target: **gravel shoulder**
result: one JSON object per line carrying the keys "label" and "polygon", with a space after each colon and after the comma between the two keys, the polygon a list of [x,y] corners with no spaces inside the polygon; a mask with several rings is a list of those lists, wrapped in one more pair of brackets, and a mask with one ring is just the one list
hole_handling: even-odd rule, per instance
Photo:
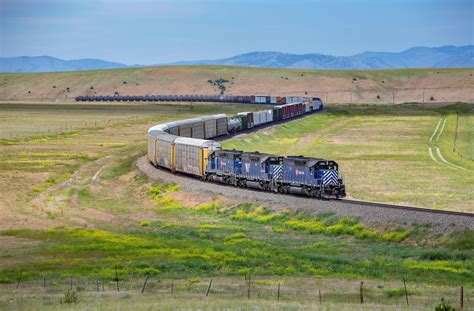
{"label": "gravel shoulder", "polygon": [[367,206],[354,203],[344,203],[336,200],[326,201],[297,196],[279,194],[248,189],[235,188],[230,186],[213,183],[204,182],[194,177],[183,175],[176,175],[164,169],[154,167],[145,156],[138,159],[135,164],[141,172],[153,180],[179,184],[184,192],[205,194],[212,195],[222,195],[234,202],[247,202],[272,209],[278,211],[289,209],[302,210],[309,212],[331,212],[356,218],[366,225],[371,226],[404,225],[412,225],[431,224],[431,230],[435,233],[448,233],[458,229],[467,228],[474,228],[474,217],[455,215],[448,215],[432,214],[428,212],[403,210],[396,210],[388,208],[373,206]]}

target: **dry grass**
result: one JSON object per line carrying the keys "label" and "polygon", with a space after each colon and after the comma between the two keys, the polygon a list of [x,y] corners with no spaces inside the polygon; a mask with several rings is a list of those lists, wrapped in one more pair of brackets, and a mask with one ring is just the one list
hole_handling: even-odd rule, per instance
{"label": "dry grass", "polygon": [[[77,292],[78,303],[69,305],[67,309],[76,310],[89,309],[93,306],[100,306],[100,310],[148,310],[152,309],[169,310],[183,309],[190,310],[200,309],[207,310],[225,309],[232,310],[252,309],[319,310],[398,310],[406,307],[405,296],[397,294],[404,285],[400,282],[364,281],[364,305],[359,303],[359,281],[340,281],[332,279],[292,278],[274,278],[254,276],[251,283],[251,299],[247,299],[247,290],[244,278],[214,278],[209,296],[205,297],[209,278],[191,280],[175,280],[150,278],[144,294],[140,294],[143,278],[120,282],[120,292],[116,292],[115,283],[107,281],[104,288],[106,292],[95,292],[95,280],[73,279],[73,290]],[[65,306],[59,302],[69,288],[69,279],[55,281],[47,278],[47,288],[42,288],[42,282],[21,284],[20,289],[15,290],[15,284],[3,286],[0,306],[4,310],[28,310],[34,307],[49,310],[62,310]],[[458,306],[459,296],[459,287],[426,287],[408,283],[410,310],[432,310],[442,297],[454,306]],[[465,306],[471,305],[472,290],[465,287]],[[280,282],[280,301],[277,300],[277,286]],[[319,301],[318,289],[323,299]],[[173,282],[173,294],[170,290]]]}
{"label": "dry grass", "polygon": [[230,81],[226,86],[226,95],[249,95],[262,94],[302,96],[306,94],[310,96],[318,96],[327,102],[369,102],[390,103],[395,99],[395,103],[408,102],[453,102],[457,101],[474,102],[471,84],[473,69],[413,69],[391,70],[320,70],[274,69],[217,66],[171,66],[167,67],[153,67],[52,73],[28,73],[0,74],[0,100],[37,100],[41,98],[48,100],[65,100],[80,95],[112,95],[116,92],[125,95],[170,94],[218,94],[218,88],[206,81],[224,78]]}

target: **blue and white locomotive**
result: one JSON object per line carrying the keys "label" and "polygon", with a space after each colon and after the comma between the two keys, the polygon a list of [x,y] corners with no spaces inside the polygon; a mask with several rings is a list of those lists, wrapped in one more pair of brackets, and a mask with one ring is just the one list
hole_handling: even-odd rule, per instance
{"label": "blue and white locomotive", "polygon": [[257,152],[251,153],[234,150],[217,150],[208,155],[208,163],[205,172],[204,179],[232,185],[240,187],[253,188],[274,192],[302,194],[313,197],[322,198],[340,198],[345,197],[345,185],[342,176],[340,176],[338,166],[336,162],[319,158],[296,156],[285,157]]}

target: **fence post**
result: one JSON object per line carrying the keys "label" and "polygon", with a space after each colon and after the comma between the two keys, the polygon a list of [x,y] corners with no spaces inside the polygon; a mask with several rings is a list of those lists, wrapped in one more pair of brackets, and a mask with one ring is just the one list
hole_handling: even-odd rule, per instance
{"label": "fence post", "polygon": [[460,309],[462,310],[464,306],[464,293],[463,286],[461,286],[460,291]]}
{"label": "fence post", "polygon": [[46,286],[46,278],[47,277],[43,276],[43,288],[47,287]]}
{"label": "fence post", "polygon": [[206,293],[206,295],[204,296],[208,297],[210,290],[212,282],[212,279],[211,279],[208,286]]}
{"label": "fence post", "polygon": [[117,268],[115,269],[116,275],[115,279],[116,281],[116,287],[118,292],[120,291],[119,286],[119,282]]}
{"label": "fence post", "polygon": [[363,304],[364,302],[364,297],[363,286],[363,282],[364,281],[360,282],[360,303]]}
{"label": "fence post", "polygon": [[144,283],[141,290],[141,293],[144,293],[145,287],[146,287],[149,275],[147,274],[145,277]]}
{"label": "fence post", "polygon": [[70,289],[72,292],[73,284],[73,279],[71,274],[70,279]]}
{"label": "fence post", "polygon": [[172,282],[171,285],[171,294],[173,294],[174,288],[174,282]]}
{"label": "fence post", "polygon": [[20,273],[19,277],[17,282],[16,289],[18,289],[21,281],[23,270],[21,270]]}
{"label": "fence post", "polygon": [[405,295],[406,301],[407,306],[409,306],[408,296],[407,291],[405,278],[403,278],[404,286]]}
{"label": "fence post", "polygon": [[100,289],[99,286],[99,281],[98,272],[96,275],[96,290],[98,293]]}
{"label": "fence post", "polygon": [[250,288],[251,284],[250,286],[251,282],[251,277],[249,273],[248,279],[247,294],[248,299],[250,299],[250,290],[251,290]]}
{"label": "fence post", "polygon": [[278,286],[277,297],[277,301],[281,300],[280,299],[280,282],[278,282]]}
{"label": "fence post", "polygon": [[321,291],[322,290],[318,289],[319,298],[319,302],[322,303],[322,298]]}

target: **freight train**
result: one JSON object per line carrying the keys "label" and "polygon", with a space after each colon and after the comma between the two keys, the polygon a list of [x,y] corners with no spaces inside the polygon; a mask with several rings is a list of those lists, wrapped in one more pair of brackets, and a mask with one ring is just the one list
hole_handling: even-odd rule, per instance
{"label": "freight train", "polygon": [[96,101],[122,101],[127,102],[136,101],[140,102],[147,101],[156,102],[160,101],[195,102],[217,102],[238,103],[259,104],[282,105],[290,103],[303,102],[314,100],[308,97],[276,96],[262,96],[254,95],[248,96],[234,95],[157,95],[135,96],[116,95],[112,96],[95,95],[93,96],[77,96],[74,100],[83,102]]}
{"label": "freight train", "polygon": [[244,152],[236,150],[222,150],[220,143],[210,139],[231,133],[240,131],[314,112],[322,109],[322,101],[315,97],[312,101],[298,102],[276,106],[270,109],[254,112],[243,112],[231,117],[221,114],[166,123],[151,127],[148,131],[148,145],[147,158],[155,166],[165,168],[177,173],[182,173],[195,176],[207,181],[224,183],[238,187],[252,188],[276,192],[301,194],[318,198],[341,198],[345,196],[345,185],[336,162],[320,158],[297,156],[286,157],[256,152]]}

